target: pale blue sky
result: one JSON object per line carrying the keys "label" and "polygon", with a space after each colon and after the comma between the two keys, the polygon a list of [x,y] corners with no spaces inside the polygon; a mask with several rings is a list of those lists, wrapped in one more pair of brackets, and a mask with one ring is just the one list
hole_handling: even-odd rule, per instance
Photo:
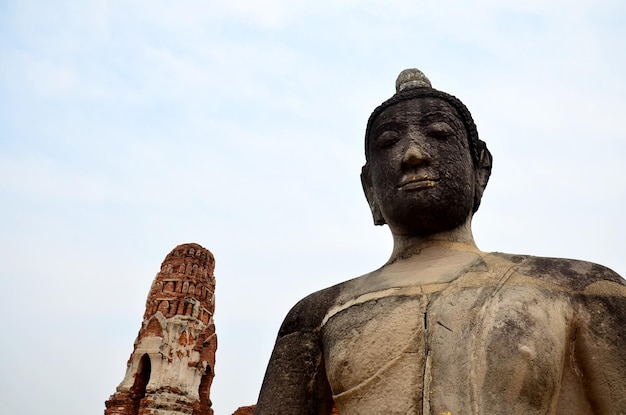
{"label": "pale blue sky", "polygon": [[592,260],[626,275],[625,201],[626,105],[626,4],[621,1],[353,1],[179,1],[0,1],[0,278],[5,294],[0,310],[4,334],[0,352],[0,413],[80,415],[103,412],[105,401],[122,379],[140,323],[149,286],[166,254],[177,244],[197,241],[216,256],[218,356],[212,398],[217,415],[229,415],[239,406],[254,403],[280,321],[295,302],[308,293],[373,270],[384,263],[392,245],[386,228],[373,227],[359,181],[366,121],[373,108],[393,94],[396,74],[407,66],[423,69],[435,87],[459,97],[471,110],[481,135],[494,155],[494,172],[473,226],[480,249]]}

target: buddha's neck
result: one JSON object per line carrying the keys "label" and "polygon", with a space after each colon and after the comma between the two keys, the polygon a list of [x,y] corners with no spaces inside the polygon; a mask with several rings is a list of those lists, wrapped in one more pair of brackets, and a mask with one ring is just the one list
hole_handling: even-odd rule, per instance
{"label": "buddha's neck", "polygon": [[471,215],[463,224],[458,227],[451,230],[445,231],[424,236],[406,235],[398,234],[392,232],[394,245],[388,264],[396,261],[400,259],[405,259],[418,254],[424,249],[433,246],[437,246],[446,247],[453,250],[476,252],[480,252],[477,247],[474,241],[471,229]]}

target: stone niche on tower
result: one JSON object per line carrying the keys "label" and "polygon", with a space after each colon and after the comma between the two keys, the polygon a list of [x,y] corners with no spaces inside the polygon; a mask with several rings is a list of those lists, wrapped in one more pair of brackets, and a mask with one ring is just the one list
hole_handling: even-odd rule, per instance
{"label": "stone niche on tower", "polygon": [[214,308],[215,279],[213,274],[215,262],[212,253],[196,243],[178,245],[165,258],[149,292],[142,324],[127,365],[125,377],[105,405],[105,415],[212,415],[210,389],[214,374],[215,356],[217,340],[213,318]]}

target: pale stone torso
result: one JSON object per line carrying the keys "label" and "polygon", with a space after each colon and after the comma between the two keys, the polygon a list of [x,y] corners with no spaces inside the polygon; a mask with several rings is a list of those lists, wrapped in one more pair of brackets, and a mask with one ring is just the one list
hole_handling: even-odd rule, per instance
{"label": "pale stone torso", "polygon": [[611,270],[590,262],[481,252],[453,244],[447,247],[432,246],[406,259],[399,260],[369,274],[311,294],[294,306],[281,326],[256,410],[256,414],[327,415],[335,404],[341,415],[475,415],[491,414],[558,415],[626,414],[626,335],[626,282]]}
{"label": "pale stone torso", "polygon": [[[477,252],[452,252],[433,246],[417,261],[405,260],[346,283],[322,321],[321,336],[326,371],[336,405],[342,415],[369,414],[454,414],[566,414],[568,405],[584,396],[577,382],[570,382],[571,343],[574,333],[575,307],[566,291],[551,283],[524,276],[517,271],[521,265]],[[583,401],[577,403],[577,414],[582,414],[579,408],[590,407]]]}

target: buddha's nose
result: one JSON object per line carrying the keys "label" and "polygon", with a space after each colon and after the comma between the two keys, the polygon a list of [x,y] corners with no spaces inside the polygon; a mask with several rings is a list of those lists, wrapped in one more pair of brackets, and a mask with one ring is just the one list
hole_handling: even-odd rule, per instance
{"label": "buddha's nose", "polygon": [[410,165],[414,166],[422,164],[426,161],[427,158],[423,151],[414,143],[410,143],[403,156],[402,160],[403,164]]}

